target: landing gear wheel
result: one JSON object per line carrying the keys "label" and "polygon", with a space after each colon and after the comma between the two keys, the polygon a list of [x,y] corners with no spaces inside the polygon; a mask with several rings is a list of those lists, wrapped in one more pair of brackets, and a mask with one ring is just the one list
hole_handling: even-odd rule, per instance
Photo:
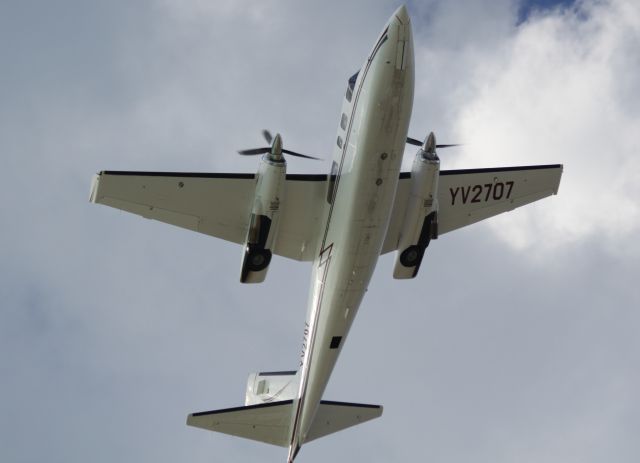
{"label": "landing gear wheel", "polygon": [[263,249],[255,249],[250,247],[248,250],[247,263],[247,267],[250,271],[257,272],[261,271],[268,267],[271,259],[272,255],[271,251]]}
{"label": "landing gear wheel", "polygon": [[421,247],[414,245],[409,247],[402,252],[400,256],[400,262],[403,266],[408,267],[412,267],[416,265],[420,260],[422,252]]}

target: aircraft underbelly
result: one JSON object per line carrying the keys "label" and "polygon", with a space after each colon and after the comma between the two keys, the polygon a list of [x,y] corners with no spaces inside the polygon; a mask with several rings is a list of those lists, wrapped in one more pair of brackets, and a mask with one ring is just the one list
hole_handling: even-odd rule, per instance
{"label": "aircraft underbelly", "polygon": [[312,272],[312,283],[301,358],[301,377],[298,406],[294,409],[291,455],[309,431],[330,376],[373,273],[386,234],[395,196],[413,102],[414,75],[412,39],[408,22],[402,24],[395,16],[385,30],[359,74],[360,85],[354,95],[350,123],[343,143],[337,143],[343,150],[336,152],[335,164],[337,167],[333,200],[327,207],[326,224]]}
{"label": "aircraft underbelly", "polygon": [[[314,265],[313,281],[315,286],[310,302],[311,313],[317,311],[313,340],[310,346],[312,358],[309,365],[305,402],[309,404],[319,403],[341,349],[367,288],[375,268],[386,233],[396,191],[410,112],[400,106],[407,101],[394,95],[385,95],[384,100],[375,102],[377,110],[370,114],[368,120],[360,123],[360,138],[350,170],[342,174],[335,200],[335,205],[318,265]],[[313,419],[313,412],[307,409],[301,429],[306,433]]]}

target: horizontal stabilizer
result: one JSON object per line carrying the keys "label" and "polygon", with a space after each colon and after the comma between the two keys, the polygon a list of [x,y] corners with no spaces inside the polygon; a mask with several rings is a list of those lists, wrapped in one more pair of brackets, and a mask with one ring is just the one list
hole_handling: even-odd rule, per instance
{"label": "horizontal stabilizer", "polygon": [[277,402],[224,409],[190,414],[187,419],[187,424],[196,427],[285,447],[289,445],[290,426],[292,414],[293,400],[286,400]]}
{"label": "horizontal stabilizer", "polygon": [[316,439],[364,422],[380,417],[383,411],[383,407],[379,405],[360,404],[354,403],[327,401],[322,400],[320,404],[314,420],[304,442],[308,442]]}

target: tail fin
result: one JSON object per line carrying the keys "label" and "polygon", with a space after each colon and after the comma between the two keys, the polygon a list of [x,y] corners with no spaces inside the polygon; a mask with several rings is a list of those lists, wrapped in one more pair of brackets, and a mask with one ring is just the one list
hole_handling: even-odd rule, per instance
{"label": "tail fin", "polygon": [[299,376],[296,371],[278,371],[274,372],[263,372],[249,374],[245,396],[245,405],[250,405],[275,402],[295,399],[297,395],[299,380]]}
{"label": "tail fin", "polygon": [[289,445],[293,400],[275,402],[195,413],[189,415],[187,419],[187,425],[205,429],[285,447]]}

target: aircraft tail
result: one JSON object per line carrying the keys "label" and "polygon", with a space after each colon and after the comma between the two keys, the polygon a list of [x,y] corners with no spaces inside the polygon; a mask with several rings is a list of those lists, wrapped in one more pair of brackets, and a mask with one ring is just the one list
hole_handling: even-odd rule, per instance
{"label": "aircraft tail", "polygon": [[299,449],[299,445],[378,417],[382,414],[382,406],[332,401],[321,401],[319,405],[313,422],[304,436],[292,436],[294,416],[298,402],[299,371],[273,371],[250,374],[247,381],[244,406],[202,412],[190,414],[187,419],[187,425],[284,447],[291,446],[295,439],[295,448],[289,452],[291,461]]}
{"label": "aircraft tail", "polygon": [[[280,401],[190,414],[187,419],[188,425],[214,431],[280,446],[285,447],[290,446],[293,409],[295,400]],[[329,401],[321,401],[314,420],[308,432],[303,441],[305,443],[378,417],[382,415],[382,406],[365,404]]]}

